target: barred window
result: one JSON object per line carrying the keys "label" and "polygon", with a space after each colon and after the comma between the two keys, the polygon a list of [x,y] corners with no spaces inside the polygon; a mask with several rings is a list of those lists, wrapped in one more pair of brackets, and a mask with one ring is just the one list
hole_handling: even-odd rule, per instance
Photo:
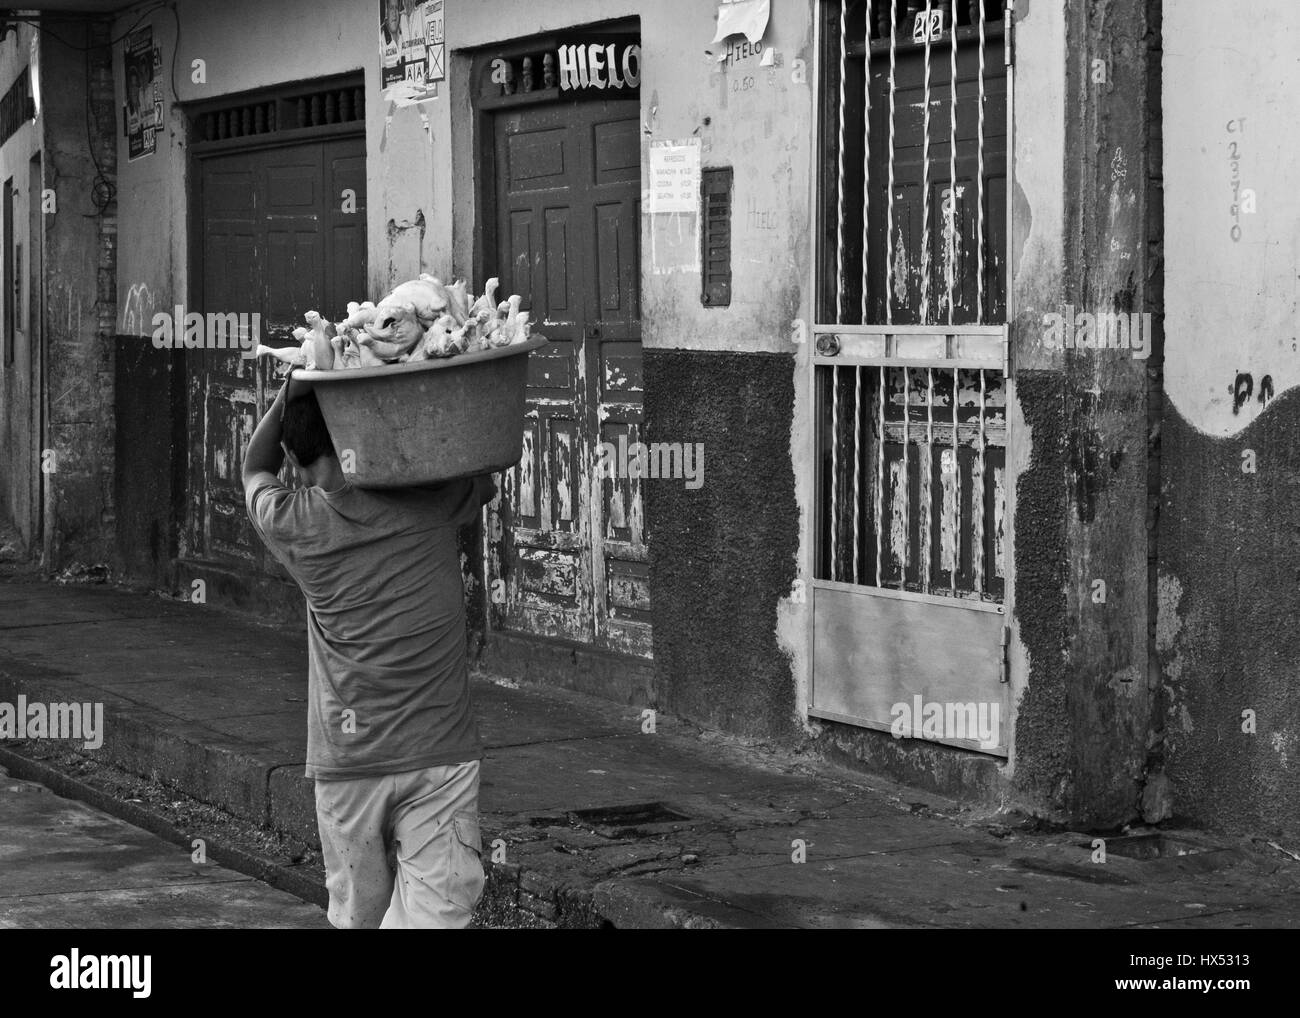
{"label": "barred window", "polygon": [[1004,55],[1004,15],[1001,0],[961,0],[923,5],[902,0],[828,0],[821,5],[820,152],[815,373],[819,443],[817,579],[911,594],[1000,603],[1004,595],[1005,507],[1008,73]]}
{"label": "barred window", "polygon": [[926,5],[900,0],[833,0],[822,4],[821,173],[819,322],[887,324],[999,323],[1004,320],[1006,277],[1007,86],[1001,0],[964,0]]}

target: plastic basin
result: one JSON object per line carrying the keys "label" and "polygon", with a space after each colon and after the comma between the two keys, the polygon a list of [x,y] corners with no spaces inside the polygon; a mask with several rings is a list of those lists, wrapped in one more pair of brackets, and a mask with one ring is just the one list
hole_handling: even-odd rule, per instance
{"label": "plastic basin", "polygon": [[352,482],[362,488],[397,488],[430,484],[512,468],[521,458],[529,354],[548,341],[536,335],[524,343],[441,359],[360,369],[294,372],[294,378],[312,384],[336,451]]}

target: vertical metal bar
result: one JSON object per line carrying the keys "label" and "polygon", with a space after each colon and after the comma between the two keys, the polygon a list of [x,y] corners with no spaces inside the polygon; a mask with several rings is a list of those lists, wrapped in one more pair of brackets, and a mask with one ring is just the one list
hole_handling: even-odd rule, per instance
{"label": "vertical metal bar", "polygon": [[954,549],[954,555],[950,579],[952,595],[956,597],[958,572],[960,565],[961,539],[961,501],[958,414],[959,380],[959,368],[953,367],[952,418],[953,436],[954,495],[953,504],[954,516],[952,521]]}
{"label": "vertical metal bar", "polygon": [[977,297],[976,322],[982,325],[985,321],[984,296],[985,274],[984,199],[984,169],[985,65],[985,21],[984,0],[974,0],[979,11],[978,26],[978,99],[977,120],[978,124],[977,147]]}
{"label": "vertical metal bar", "polygon": [[[1001,290],[1004,306],[1003,322],[1008,323],[1013,322],[1016,310],[1015,289],[1012,281],[1009,256],[1014,230],[1014,216],[1015,202],[1009,198],[1015,193],[1016,160],[1015,101],[1016,77],[1013,62],[1015,23],[1015,0],[1004,0],[1003,7],[1006,108],[1005,131],[1006,170],[1005,235],[1003,252],[1004,276],[1004,285]],[[1009,385],[1014,385],[1010,371],[1010,348],[1008,342],[1006,358],[1008,369],[1006,377]],[[1009,338],[1009,324],[1003,333]]]}
{"label": "vertical metal bar", "polygon": [[987,397],[985,368],[979,368],[980,388],[978,451],[977,464],[978,468],[977,477],[973,482],[972,515],[973,532],[972,551],[975,592],[982,598],[986,588],[984,553],[985,530],[984,509],[984,493],[986,482],[986,444],[985,421]]}
{"label": "vertical metal bar", "polygon": [[844,273],[844,220],[845,174],[844,163],[845,123],[847,40],[847,11],[850,0],[841,0],[839,42],[839,99],[837,153],[838,157],[837,174],[837,215],[836,308],[836,323],[843,323]]}
{"label": "vertical metal bar", "polygon": [[885,367],[882,363],[879,367],[879,437],[877,463],[877,478],[875,508],[876,548],[876,587],[883,587],[883,504],[884,474],[886,439],[885,428],[886,376]]}
{"label": "vertical metal bar", "polygon": [[861,412],[862,394],[862,386],[861,382],[862,370],[860,365],[855,367],[855,418],[853,448],[854,452],[853,515],[853,541],[852,548],[853,556],[852,579],[855,584],[859,582],[859,537],[860,531],[859,512],[861,501],[860,496],[861,452],[859,443],[862,432],[862,416]]}
{"label": "vertical metal bar", "polygon": [[838,397],[839,388],[838,373],[839,369],[837,365],[830,368],[832,393],[831,498],[830,545],[831,560],[830,580],[839,580],[838,561],[838,473],[839,416]]}
{"label": "vertical metal bar", "polygon": [[954,286],[956,243],[955,211],[958,191],[956,169],[957,127],[957,49],[956,26],[956,2],[952,6],[952,22],[949,27],[950,43],[950,125],[949,196],[947,217],[946,294],[948,312],[947,323],[952,326],[954,319]]}
{"label": "vertical metal bar", "polygon": [[897,0],[889,0],[890,5],[889,86],[889,115],[887,221],[885,244],[886,281],[885,286],[885,324],[892,324],[893,287],[893,228],[895,161],[895,104],[896,96],[895,83],[897,27]]}
{"label": "vertical metal bar", "polygon": [[864,24],[864,68],[863,141],[864,145],[863,166],[862,259],[861,324],[868,324],[869,266],[868,248],[869,240],[870,176],[871,50],[872,5],[869,0],[865,5]]}
{"label": "vertical metal bar", "polygon": [[903,544],[900,571],[900,589],[906,589],[906,575],[910,560],[911,502],[909,460],[910,375],[910,367],[905,366],[901,369],[903,373],[903,395],[902,472],[902,499],[905,523],[903,533]]}
{"label": "vertical metal bar", "polygon": [[922,472],[923,484],[922,498],[923,554],[921,565],[921,590],[928,593],[930,589],[931,569],[933,554],[933,518],[932,514],[933,498],[933,430],[934,388],[933,367],[927,367],[927,411],[925,459]]}
{"label": "vertical metal bar", "polygon": [[930,64],[931,46],[929,23],[931,0],[926,0],[925,19],[922,166],[922,198],[923,204],[922,227],[922,264],[920,324],[925,325],[931,324],[929,318],[930,248],[930,230],[929,219],[930,197],[929,193],[930,91],[931,68]]}

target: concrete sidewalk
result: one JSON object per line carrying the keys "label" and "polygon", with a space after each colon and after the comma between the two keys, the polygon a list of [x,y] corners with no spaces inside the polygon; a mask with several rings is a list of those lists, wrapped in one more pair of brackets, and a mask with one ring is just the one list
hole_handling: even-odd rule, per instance
{"label": "concrete sidewalk", "polygon": [[214,928],[329,929],[329,922],[320,910],[251,877],[222,867],[189,847],[178,847],[83,804],[55,795],[38,783],[11,778],[0,766],[0,929],[210,929]]}
{"label": "concrete sidewalk", "polygon": [[[1300,927],[1300,863],[1262,842],[1175,831],[1108,837],[1106,862],[1094,862],[1093,836],[1074,832],[1037,833],[1034,823],[808,763],[698,729],[660,713],[654,734],[643,734],[640,711],[548,688],[510,688],[480,676],[473,686],[487,746],[481,804],[489,890],[484,909],[518,911],[560,925],[803,927]],[[0,586],[0,702],[103,702],[106,733],[101,749],[73,752],[69,744],[0,742],[0,765],[59,769],[73,791],[93,785],[131,811],[156,798],[160,809],[174,808],[176,838],[219,815],[300,850],[285,850],[285,869],[297,867],[308,897],[321,900],[312,786],[303,775],[305,740],[305,634],[269,628],[213,609],[101,586],[59,585],[12,576]],[[153,793],[128,785],[138,775]]]}

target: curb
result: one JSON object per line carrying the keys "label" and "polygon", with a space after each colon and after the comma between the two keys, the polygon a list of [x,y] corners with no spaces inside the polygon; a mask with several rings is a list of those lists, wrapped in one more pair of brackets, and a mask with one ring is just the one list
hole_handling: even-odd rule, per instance
{"label": "curb", "polygon": [[[92,755],[76,749],[76,753],[214,808],[267,833],[297,840],[319,851],[313,783],[301,774],[301,760],[269,760],[243,750],[236,738],[216,736],[219,746],[186,731],[186,722],[150,709],[128,710],[105,704],[105,730],[112,733]],[[505,832],[491,828],[491,818],[481,815],[485,887],[479,915],[510,908],[563,928],[734,928],[753,925],[753,917],[716,902],[675,900],[665,891],[617,879],[578,885],[545,870],[524,868],[516,863],[491,863],[491,842]],[[0,762],[15,778],[37,781],[63,797],[79,800],[189,851],[192,836],[157,811],[120,798],[47,763],[0,746]],[[322,881],[204,832],[208,859],[323,908],[328,907],[328,894]],[[32,700],[67,699],[68,691],[10,672],[0,672],[0,701],[22,693]]]}
{"label": "curb", "polygon": [[[488,915],[505,910],[519,910],[547,923],[566,928],[598,928],[619,925],[597,909],[592,889],[578,888],[515,864],[492,863],[486,850],[483,862],[486,881],[478,915]],[[0,746],[0,765],[12,778],[38,782],[62,797],[80,801],[189,851],[194,836],[154,809],[137,804],[74,777],[59,768]],[[231,843],[205,830],[203,835],[210,860],[326,910],[329,895],[322,881]],[[262,830],[297,838],[299,832],[276,823],[259,822]],[[484,844],[489,845],[496,832],[484,828]],[[623,908],[620,915],[631,917],[637,910]],[[172,786],[182,794],[194,798],[188,789]],[[662,921],[645,924],[662,928]],[[255,822],[249,817],[237,817],[246,822]]]}
{"label": "curb", "polygon": [[[123,800],[49,765],[20,755],[0,746],[0,764],[13,778],[38,782],[62,797],[83,802],[189,851],[193,837],[154,811]],[[211,861],[256,879],[323,909],[328,906],[328,896],[324,885],[294,870],[205,833],[206,853]]]}

